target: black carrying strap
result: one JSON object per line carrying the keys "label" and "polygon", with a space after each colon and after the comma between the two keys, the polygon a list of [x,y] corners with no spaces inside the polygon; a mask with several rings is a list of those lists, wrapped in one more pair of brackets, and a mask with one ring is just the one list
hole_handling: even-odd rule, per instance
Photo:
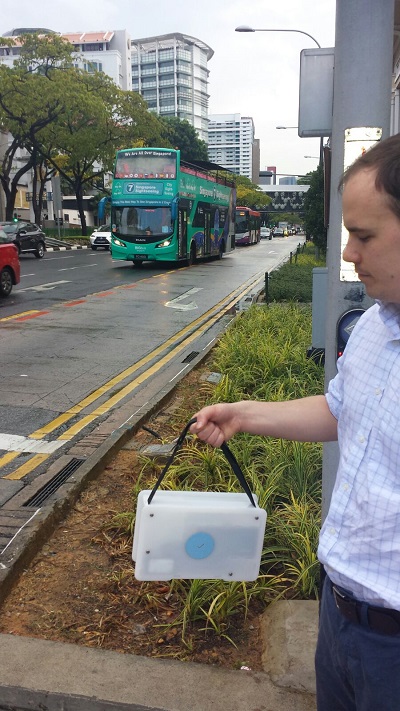
{"label": "black carrying strap", "polygon": [[[225,442],[221,445],[221,449],[243,489],[247,495],[252,506],[257,507],[251,491],[236,458]],[[188,433],[190,426],[196,422],[196,418],[192,418],[186,425],[179,436],[176,442],[173,450],[167,462],[151,492],[148,499],[148,504],[150,504],[156,492],[165,476],[175,457],[178,451],[181,447]]]}

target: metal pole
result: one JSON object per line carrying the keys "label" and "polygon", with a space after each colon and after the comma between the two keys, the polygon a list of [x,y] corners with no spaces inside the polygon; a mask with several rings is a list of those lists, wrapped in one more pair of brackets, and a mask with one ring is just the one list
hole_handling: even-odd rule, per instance
{"label": "metal pole", "polygon": [[[325,385],[336,373],[336,329],[338,319],[342,313],[353,307],[368,308],[372,303],[360,282],[340,281],[341,240],[342,224],[342,201],[337,188],[344,166],[344,150],[345,130],[354,127],[381,127],[384,137],[389,136],[392,74],[392,57],[394,22],[394,0],[336,0],[336,29],[332,145],[331,185],[327,259],[328,277],[328,304],[326,322]],[[338,462],[338,448],[335,442],[324,445],[323,466],[323,496],[322,517],[326,516],[335,480]]]}

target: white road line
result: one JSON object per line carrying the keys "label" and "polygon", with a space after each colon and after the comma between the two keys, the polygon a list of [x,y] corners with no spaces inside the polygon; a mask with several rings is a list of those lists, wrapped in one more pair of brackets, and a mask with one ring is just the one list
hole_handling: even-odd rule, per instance
{"label": "white road line", "polygon": [[19,293],[26,291],[34,291],[41,292],[53,289],[62,284],[71,283],[71,282],[64,280],[61,281],[53,282],[39,285],[25,288],[23,289],[18,289]]}
{"label": "white road line", "polygon": [[165,307],[172,308],[179,310],[193,310],[199,308],[195,302],[191,302],[184,304],[179,303],[191,295],[196,293],[202,290],[202,288],[194,287],[172,300],[165,303]]}
{"label": "white road line", "polygon": [[5,433],[0,433],[0,450],[20,452],[51,454],[64,445],[65,443],[61,441],[56,441],[50,442],[43,440],[34,440],[24,436],[7,434]]}

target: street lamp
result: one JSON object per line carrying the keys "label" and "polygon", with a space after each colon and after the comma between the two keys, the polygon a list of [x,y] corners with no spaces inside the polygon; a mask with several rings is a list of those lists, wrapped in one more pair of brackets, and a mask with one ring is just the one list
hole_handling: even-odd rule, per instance
{"label": "street lamp", "polygon": [[313,36],[306,32],[296,29],[279,29],[275,28],[261,29],[256,29],[246,25],[242,25],[235,28],[235,32],[290,32],[299,33],[307,36],[314,41],[319,49],[322,46],[318,42]]}

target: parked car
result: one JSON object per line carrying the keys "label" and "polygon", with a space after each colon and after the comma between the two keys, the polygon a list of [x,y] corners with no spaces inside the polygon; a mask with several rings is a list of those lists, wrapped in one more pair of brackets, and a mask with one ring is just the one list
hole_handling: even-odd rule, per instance
{"label": "parked car", "polygon": [[18,250],[14,243],[4,231],[0,229],[0,297],[5,297],[9,296],[12,290],[13,286],[20,282],[20,266],[18,254]]}
{"label": "parked car", "polygon": [[98,247],[102,247],[107,250],[111,249],[110,248],[111,240],[111,225],[103,225],[96,228],[90,236],[90,244],[92,250],[97,250]]}
{"label": "parked car", "polygon": [[284,232],[283,228],[276,227],[274,231],[273,237],[282,237],[284,236]]}
{"label": "parked car", "polygon": [[25,253],[33,253],[38,258],[43,258],[46,248],[45,239],[45,235],[39,226],[33,223],[21,221],[16,222],[10,221],[8,222],[0,222],[0,229],[3,230],[18,249],[18,254]]}
{"label": "parked car", "polygon": [[260,238],[263,239],[272,239],[272,236],[270,228],[266,227],[261,227],[260,230]]}

